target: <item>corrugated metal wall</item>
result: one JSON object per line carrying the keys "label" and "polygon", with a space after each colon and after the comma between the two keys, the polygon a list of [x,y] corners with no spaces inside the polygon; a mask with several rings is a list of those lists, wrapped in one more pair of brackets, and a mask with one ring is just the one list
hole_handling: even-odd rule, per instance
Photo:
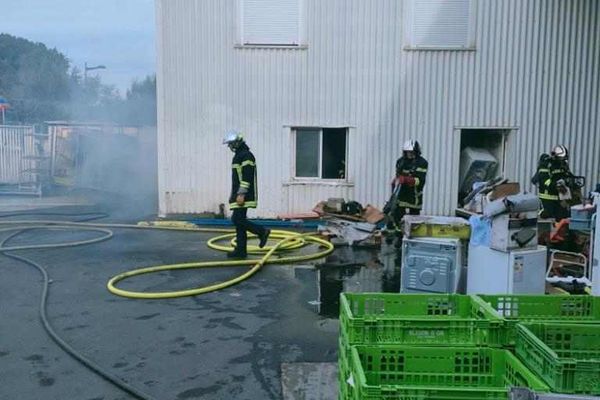
{"label": "corrugated metal wall", "polygon": [[[421,141],[430,166],[425,195],[425,212],[451,215],[456,202],[461,128],[513,128],[508,141],[508,176],[528,186],[539,153],[560,142],[572,149],[572,169],[595,183],[599,180],[600,135],[599,98],[600,76],[600,2],[593,0],[479,0],[477,10],[476,51],[408,51],[403,49],[403,1],[393,0],[305,0],[307,49],[237,48],[237,0],[157,0],[159,69],[158,74],[159,116],[159,186],[161,214],[213,210],[228,197],[230,153],[219,142],[226,129],[242,129],[258,160],[261,197],[258,215],[268,216],[280,212],[312,209],[316,197],[351,197],[363,203],[382,205],[388,194],[388,184],[403,141],[411,136]],[[350,126],[348,177],[352,186],[295,187],[284,185],[290,181],[292,139],[289,126]]]}
{"label": "corrugated metal wall", "polygon": [[282,198],[284,202],[281,211],[291,210],[289,212],[309,211],[320,201],[330,198],[337,198],[352,199],[354,196],[353,186],[349,185],[316,184],[312,183],[295,183],[287,184],[283,184]]}

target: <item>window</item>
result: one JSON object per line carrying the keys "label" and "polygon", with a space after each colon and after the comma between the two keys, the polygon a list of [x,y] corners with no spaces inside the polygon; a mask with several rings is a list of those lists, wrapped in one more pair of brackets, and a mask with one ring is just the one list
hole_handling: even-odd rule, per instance
{"label": "window", "polygon": [[248,45],[281,46],[298,46],[300,43],[300,5],[302,0],[241,0],[241,45]]}
{"label": "window", "polygon": [[420,49],[451,50],[474,49],[475,15],[475,0],[408,0],[406,14],[406,34],[408,49]]}
{"label": "window", "polygon": [[298,128],[294,130],[295,134],[295,167],[294,176],[297,178],[308,178],[346,180],[347,138],[348,128]]}

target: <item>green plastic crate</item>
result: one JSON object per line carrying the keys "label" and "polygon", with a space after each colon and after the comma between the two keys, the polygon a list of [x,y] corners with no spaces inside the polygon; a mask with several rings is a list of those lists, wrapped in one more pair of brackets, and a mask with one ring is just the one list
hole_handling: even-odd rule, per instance
{"label": "green plastic crate", "polygon": [[583,295],[563,296],[510,295],[478,295],[481,299],[490,305],[498,314],[506,320],[505,344],[512,347],[515,343],[516,335],[516,323],[521,322],[553,322],[582,324],[600,324],[600,297]]}
{"label": "green plastic crate", "polygon": [[347,359],[347,354],[351,353],[344,347],[340,338],[339,342],[338,355],[338,371],[339,393],[339,399],[344,400],[349,399],[348,388],[344,383],[348,378],[350,374],[350,367],[349,363]]}
{"label": "green plastic crate", "polygon": [[361,400],[400,399],[450,399],[455,400],[480,399],[508,399],[509,387],[525,387],[540,392],[549,392],[548,387],[507,350],[488,348],[460,347],[456,348],[380,345],[378,346],[352,346],[351,351],[351,369],[345,380],[341,382],[340,392],[344,394],[345,399]]}
{"label": "green plastic crate", "polygon": [[342,293],[340,301],[340,334],[345,346],[364,344],[390,344],[448,346],[487,346],[500,347],[503,342],[503,320],[497,316],[493,309],[476,297],[450,294],[400,294],[378,293]]}
{"label": "green plastic crate", "polygon": [[533,324],[517,324],[517,337],[515,352],[522,362],[546,382],[553,391],[561,393],[600,395],[600,325],[535,323]]}

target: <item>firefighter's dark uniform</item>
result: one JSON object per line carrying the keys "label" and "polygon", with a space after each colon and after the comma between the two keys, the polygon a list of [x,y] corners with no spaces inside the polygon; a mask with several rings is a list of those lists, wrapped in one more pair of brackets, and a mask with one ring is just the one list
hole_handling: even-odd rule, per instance
{"label": "firefighter's dark uniform", "polygon": [[419,155],[412,159],[402,157],[396,161],[396,177],[406,176],[414,178],[414,186],[403,184],[398,194],[397,206],[392,217],[392,223],[397,232],[400,233],[402,217],[408,212],[411,216],[420,214],[423,202],[423,190],[425,185],[428,166],[428,162]]}
{"label": "firefighter's dark uniform", "polygon": [[[232,221],[236,228],[236,241],[237,243],[235,253],[240,256],[246,256],[247,240],[247,230],[259,236],[264,235],[266,231],[264,227],[255,224],[247,220],[247,208],[257,208],[258,198],[258,193],[256,167],[256,163],[255,158],[246,144],[242,143],[236,150],[232,163],[232,187],[229,199],[229,205],[232,212]],[[237,204],[236,199],[239,194],[244,194],[245,202],[241,206]]]}
{"label": "firefighter's dark uniform", "polygon": [[548,157],[547,159],[539,164],[536,173],[531,181],[538,186],[538,196],[542,204],[542,209],[539,215],[543,218],[553,218],[558,220],[570,217],[570,211],[569,207],[564,207],[559,197],[558,185],[557,184],[559,180],[563,180],[567,182],[570,176],[570,172],[565,162]]}

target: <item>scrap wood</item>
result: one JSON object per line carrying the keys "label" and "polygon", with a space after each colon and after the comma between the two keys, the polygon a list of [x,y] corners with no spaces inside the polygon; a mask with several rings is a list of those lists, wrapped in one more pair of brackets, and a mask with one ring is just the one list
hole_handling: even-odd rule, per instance
{"label": "scrap wood", "polygon": [[316,213],[320,216],[323,216],[325,213],[325,209],[326,203],[323,201],[322,201],[318,203],[317,204],[313,209],[312,211]]}
{"label": "scrap wood", "polygon": [[380,210],[373,206],[369,204],[367,204],[364,211],[363,216],[365,220],[369,223],[374,224],[376,224],[382,221],[385,217],[385,216]]}
{"label": "scrap wood", "polygon": [[333,213],[325,212],[324,215],[329,217],[333,217],[341,219],[343,219],[355,222],[365,222],[365,218],[348,215]]}
{"label": "scrap wood", "polygon": [[321,217],[333,217],[355,222],[367,222],[371,224],[376,224],[382,221],[385,217],[384,213],[375,207],[369,204],[364,208],[360,216],[357,215],[345,214],[337,212],[332,212],[327,208],[327,204],[325,201],[321,201],[316,204],[312,211],[312,212],[317,214]]}
{"label": "scrap wood", "polygon": [[491,190],[489,194],[489,199],[492,201],[505,197],[520,194],[520,184],[517,182],[507,182],[505,183],[500,183]]}
{"label": "scrap wood", "polygon": [[318,219],[321,217],[318,213],[314,212],[306,212],[302,213],[279,214],[276,218],[284,220],[305,219]]}

